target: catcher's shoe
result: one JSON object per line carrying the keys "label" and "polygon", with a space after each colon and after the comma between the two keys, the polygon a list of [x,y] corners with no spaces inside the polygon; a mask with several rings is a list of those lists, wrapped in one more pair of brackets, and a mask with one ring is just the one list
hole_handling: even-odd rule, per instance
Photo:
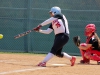
{"label": "catcher's shoe", "polygon": [[86,60],[85,62],[85,60],[81,60],[80,63],[83,64],[90,64],[90,60]]}
{"label": "catcher's shoe", "polygon": [[100,61],[97,61],[97,64],[100,65]]}
{"label": "catcher's shoe", "polygon": [[46,67],[46,62],[41,62],[36,66],[45,67]]}
{"label": "catcher's shoe", "polygon": [[74,57],[73,55],[71,61],[70,59],[71,65],[72,66],[74,66],[76,59],[75,55]]}

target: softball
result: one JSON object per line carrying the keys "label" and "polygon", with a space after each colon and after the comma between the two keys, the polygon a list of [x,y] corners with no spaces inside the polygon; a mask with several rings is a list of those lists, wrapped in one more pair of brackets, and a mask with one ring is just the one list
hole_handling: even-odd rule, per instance
{"label": "softball", "polygon": [[0,39],[2,39],[3,38],[3,34],[0,34]]}

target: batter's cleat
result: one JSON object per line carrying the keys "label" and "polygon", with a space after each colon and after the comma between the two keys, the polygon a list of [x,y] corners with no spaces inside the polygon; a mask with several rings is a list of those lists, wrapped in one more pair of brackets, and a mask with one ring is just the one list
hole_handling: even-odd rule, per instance
{"label": "batter's cleat", "polygon": [[76,59],[76,57],[72,56],[72,59],[70,60],[71,64],[71,66],[74,66]]}
{"label": "batter's cleat", "polygon": [[90,60],[86,60],[85,62],[85,60],[81,60],[80,63],[81,64],[90,64]]}
{"label": "batter's cleat", "polygon": [[42,67],[46,67],[46,62],[41,62],[36,66]]}
{"label": "batter's cleat", "polygon": [[97,65],[100,65],[100,61],[97,61]]}

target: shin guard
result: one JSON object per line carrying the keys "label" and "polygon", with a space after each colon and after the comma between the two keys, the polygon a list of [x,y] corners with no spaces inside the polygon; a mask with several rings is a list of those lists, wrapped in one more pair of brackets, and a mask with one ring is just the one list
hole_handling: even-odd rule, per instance
{"label": "shin guard", "polygon": [[100,61],[100,56],[99,56],[96,54],[91,54],[87,53],[86,52],[85,57],[91,59],[89,60]]}
{"label": "shin guard", "polygon": [[89,62],[90,60],[84,56],[86,51],[82,50],[80,50],[80,52],[82,56],[84,62]]}

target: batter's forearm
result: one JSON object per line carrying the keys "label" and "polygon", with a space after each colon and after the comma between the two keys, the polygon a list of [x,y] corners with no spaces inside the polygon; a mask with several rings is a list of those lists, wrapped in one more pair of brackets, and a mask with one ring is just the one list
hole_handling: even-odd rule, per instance
{"label": "batter's forearm", "polygon": [[53,23],[51,22],[57,19],[58,18],[54,18],[52,17],[48,19],[41,23],[40,25],[44,26],[48,24]]}
{"label": "batter's forearm", "polygon": [[53,31],[52,29],[42,30],[40,29],[39,31],[40,33],[49,34]]}

